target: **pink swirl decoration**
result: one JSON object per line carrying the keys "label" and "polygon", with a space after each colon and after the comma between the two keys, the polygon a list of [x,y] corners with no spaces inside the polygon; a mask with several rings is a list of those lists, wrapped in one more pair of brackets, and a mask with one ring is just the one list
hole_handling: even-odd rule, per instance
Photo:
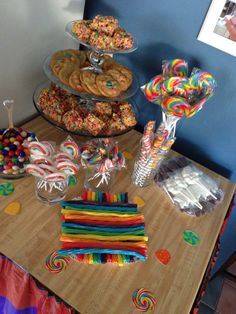
{"label": "pink swirl decoration", "polygon": [[69,262],[69,258],[60,256],[57,252],[56,250],[49,255],[47,257],[45,263],[46,268],[51,272],[54,273],[59,273],[63,271],[68,268]]}
{"label": "pink swirl decoration", "polygon": [[148,290],[143,288],[138,288],[140,289],[135,290],[133,295],[132,300],[135,306],[139,311],[149,313],[153,312],[156,304],[156,302],[152,293]]}

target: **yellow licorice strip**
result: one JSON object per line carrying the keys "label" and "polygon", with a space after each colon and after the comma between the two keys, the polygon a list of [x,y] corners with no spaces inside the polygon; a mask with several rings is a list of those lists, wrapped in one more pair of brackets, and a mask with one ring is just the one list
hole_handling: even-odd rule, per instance
{"label": "yellow licorice strip", "polygon": [[[89,264],[93,264],[93,254],[88,254],[88,262]],[[94,191],[93,193],[95,193]]]}
{"label": "yellow licorice strip", "polygon": [[116,241],[136,241],[148,241],[148,237],[146,236],[109,236],[95,235],[77,234],[66,234],[62,233],[62,236],[78,239],[92,239],[99,240]]}
{"label": "yellow licorice strip", "polygon": [[118,264],[119,266],[123,266],[124,264],[124,262],[122,257],[119,253],[118,255]]}
{"label": "yellow licorice strip", "polygon": [[92,201],[96,201],[96,192],[92,192]]}
{"label": "yellow licorice strip", "polygon": [[112,241],[112,244],[110,241],[106,241],[102,240],[103,241],[91,239],[84,239],[72,238],[65,236],[61,236],[60,239],[60,241],[65,242],[82,243],[89,243],[102,245],[103,244],[121,245],[125,247],[129,247],[130,246],[140,248],[146,248],[146,242],[134,242]]}
{"label": "yellow licorice strip", "polygon": [[86,211],[80,212],[77,210],[66,210],[62,209],[61,212],[63,214],[75,214],[80,215],[84,214],[85,215],[100,216],[109,217],[109,216],[124,217],[136,217],[134,216],[138,214],[137,213],[131,214],[123,214],[113,213],[109,213],[101,212],[103,213],[89,212]]}

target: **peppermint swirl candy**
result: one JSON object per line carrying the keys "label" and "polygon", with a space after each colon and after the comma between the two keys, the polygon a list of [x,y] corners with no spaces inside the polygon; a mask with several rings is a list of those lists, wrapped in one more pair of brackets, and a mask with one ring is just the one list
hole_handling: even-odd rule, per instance
{"label": "peppermint swirl candy", "polygon": [[161,104],[160,103],[162,96],[161,90],[162,82],[162,75],[158,75],[154,77],[150,82],[146,84],[145,88],[144,93],[147,99],[152,102],[157,104]]}
{"label": "peppermint swirl candy", "polygon": [[59,273],[63,271],[68,268],[69,262],[69,258],[60,256],[57,252],[56,250],[49,255],[47,257],[45,263],[46,268],[51,272],[54,273]]}
{"label": "peppermint swirl candy", "polygon": [[156,303],[156,302],[153,295],[149,290],[142,288],[135,290],[133,296],[132,295],[132,300],[135,306],[139,311],[144,312],[150,313],[154,310]]}

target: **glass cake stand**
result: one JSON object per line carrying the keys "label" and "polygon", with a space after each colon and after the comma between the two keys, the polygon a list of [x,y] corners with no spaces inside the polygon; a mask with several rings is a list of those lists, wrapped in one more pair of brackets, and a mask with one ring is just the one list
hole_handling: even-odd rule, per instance
{"label": "glass cake stand", "polygon": [[[49,80],[51,81],[63,89],[69,92],[74,95],[79,96],[82,98],[90,100],[109,101],[119,101],[127,99],[133,96],[137,91],[139,87],[138,81],[137,80],[134,74],[133,75],[133,80],[131,85],[126,91],[122,93],[118,96],[113,98],[102,96],[97,96],[93,94],[86,93],[82,93],[75,90],[71,87],[61,82],[53,73],[50,66],[51,59],[51,55],[45,59],[43,67],[45,73]],[[88,68],[83,68],[86,69]]]}
{"label": "glass cake stand", "polygon": [[[49,87],[50,86],[50,82],[44,82],[39,85],[35,90],[33,96],[33,102],[36,109],[41,116],[47,121],[58,128],[67,132],[71,134],[85,136],[101,138],[102,137],[112,137],[124,134],[128,132],[134,128],[136,126],[128,127],[123,130],[113,130],[111,134],[99,133],[95,136],[86,130],[82,129],[79,129],[75,131],[68,130],[64,124],[65,123],[60,123],[52,119],[50,116],[43,112],[38,102],[40,94],[42,90]],[[88,113],[94,112],[95,108],[95,104],[96,102],[95,100],[91,100],[89,101],[79,97],[77,97],[78,101],[78,106],[80,106],[84,108],[84,109],[88,111]],[[131,104],[133,113],[137,122],[138,122],[139,112],[138,113],[138,108],[134,102],[133,100],[132,103],[128,102]],[[110,101],[109,101],[106,98],[106,102],[112,102]],[[59,84],[57,86],[61,87]]]}
{"label": "glass cake stand", "polygon": [[80,40],[72,31],[72,27],[74,22],[78,22],[81,20],[75,20],[77,21],[72,21],[67,24],[65,28],[66,33],[72,38],[80,44],[84,45],[85,46],[89,49],[94,51],[101,55],[106,54],[113,54],[122,53],[122,54],[134,52],[138,47],[136,42],[135,39],[132,48],[128,49],[106,50],[102,50],[95,47],[87,43]]}
{"label": "glass cake stand", "polygon": [[72,21],[67,24],[65,28],[66,33],[74,40],[79,44],[81,44],[88,48],[91,52],[89,57],[92,68],[97,72],[102,72],[101,67],[101,66],[103,62],[102,56],[105,54],[111,54],[109,55],[118,54],[125,54],[133,52],[138,48],[136,41],[134,40],[132,48],[128,49],[100,49],[85,42],[80,39],[73,33],[72,29],[73,23],[81,21],[82,20],[78,20],[76,21]]}

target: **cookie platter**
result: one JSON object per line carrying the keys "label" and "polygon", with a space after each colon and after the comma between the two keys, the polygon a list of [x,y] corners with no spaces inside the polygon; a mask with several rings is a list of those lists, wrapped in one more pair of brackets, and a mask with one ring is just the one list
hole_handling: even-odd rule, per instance
{"label": "cookie platter", "polygon": [[137,79],[131,70],[125,65],[119,63],[108,53],[130,53],[137,49],[137,45],[132,35],[120,27],[117,19],[111,16],[104,16],[98,15],[92,20],[79,20],[71,22],[66,25],[66,33],[89,49],[88,51],[73,49],[68,49],[57,51],[46,58],[43,65],[44,72],[51,83],[47,82],[37,87],[32,98],[36,109],[44,119],[55,126],[67,132],[83,136],[102,137],[107,137],[119,135],[126,133],[136,125],[138,120],[138,111],[136,105],[128,100],[137,92],[139,85]]}
{"label": "cookie platter", "polygon": [[[87,39],[88,38],[79,37],[73,29],[74,28],[76,23],[78,24],[84,21],[85,20],[78,20],[76,21],[72,21],[67,24],[65,29],[67,34],[74,39],[74,40],[88,48],[102,54],[106,53],[108,54],[123,53],[121,54],[134,52],[138,47],[136,42],[133,38],[132,42],[132,46],[129,48],[124,49],[124,48],[117,46],[119,47],[114,47],[114,45],[106,47],[103,46],[105,45],[100,45],[100,47],[95,44],[96,45],[91,44]],[[104,34],[102,39],[104,43],[105,42],[110,38],[108,37],[104,38]],[[97,41],[97,43],[99,39],[98,37]]]}
{"label": "cookie platter", "polygon": [[[113,100],[111,101],[123,100],[127,99],[131,97],[137,92],[138,88],[138,82],[134,74],[132,72],[132,81],[128,89],[123,91],[118,87],[120,89],[120,93],[115,93],[116,96],[112,97],[107,96],[100,93],[95,94],[88,91],[88,92],[79,88],[76,89],[71,86],[72,85],[66,84],[59,79],[59,76],[56,75],[51,66],[52,58],[53,60],[53,55],[50,55],[45,59],[43,67],[45,73],[49,80],[74,95],[79,96],[84,99],[106,101]],[[86,72],[92,75],[93,71],[94,70],[89,67],[91,66],[87,64],[88,66],[79,69],[79,75],[81,75],[81,72]],[[97,76],[97,80],[101,74],[99,73],[95,75]],[[72,64],[68,62],[68,67]],[[75,70],[73,74],[74,75],[76,75]],[[79,78],[75,77],[75,81]],[[110,82],[108,78],[108,83]],[[112,70],[114,69],[110,69],[108,70]],[[122,67],[126,68],[125,66]],[[106,74],[106,72],[103,73]]]}
{"label": "cookie platter", "polygon": [[39,85],[35,91],[33,97],[34,105],[36,109],[45,120],[57,127],[69,133],[77,135],[95,137],[106,137],[117,136],[126,133],[136,126],[138,119],[138,109],[134,102],[126,101],[121,101],[103,102],[95,100],[85,100],[70,93],[56,85],[50,82],[46,82]]}

